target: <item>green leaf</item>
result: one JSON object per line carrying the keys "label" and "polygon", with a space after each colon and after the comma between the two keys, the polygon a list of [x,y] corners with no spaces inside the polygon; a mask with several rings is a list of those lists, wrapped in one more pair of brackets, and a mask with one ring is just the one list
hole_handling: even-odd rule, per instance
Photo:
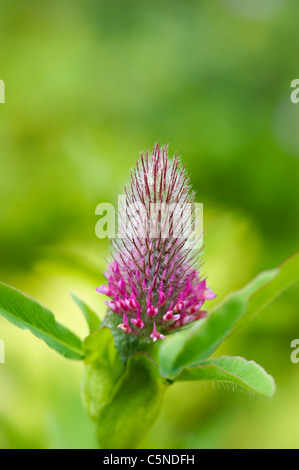
{"label": "green leaf", "polygon": [[166,344],[161,347],[160,361],[160,365],[163,375],[168,376],[176,375],[183,366],[197,365],[203,359],[210,356],[227,336],[239,323],[242,317],[248,318],[267,306],[272,301],[299,278],[299,254],[297,254],[289,259],[279,268],[264,272],[259,275],[250,283],[244,288],[229,295],[225,301],[214,309],[208,317],[179,335],[174,335]]}
{"label": "green leaf", "polygon": [[223,356],[218,358],[201,361],[200,365],[193,368],[183,368],[174,381],[216,381],[225,382],[240,386],[250,391],[269,398],[275,393],[275,384],[273,378],[266,373],[264,369],[253,361],[246,361],[244,358],[238,357]]}
{"label": "green leaf", "polygon": [[160,375],[157,367],[154,363],[145,353],[136,353],[128,360],[125,372],[118,383],[111,401],[100,410],[98,424],[98,437],[101,448],[107,449],[120,448],[125,448],[129,449],[136,448],[146,435],[157,417],[161,407],[163,396],[167,386],[162,379]]}
{"label": "green leaf", "polygon": [[88,305],[78,298],[75,294],[71,293],[72,298],[79,307],[83,313],[88,325],[89,329],[90,332],[94,331],[98,329],[99,329],[101,321],[98,316]]}
{"label": "green leaf", "polygon": [[277,297],[293,284],[299,280],[299,252],[288,259],[278,268],[278,272],[271,282],[270,282],[261,289],[257,291],[254,295],[250,297],[248,307],[242,319],[242,322],[251,316],[256,314],[272,302]]}
{"label": "green leaf", "polygon": [[55,321],[54,315],[46,308],[33,299],[16,289],[0,282],[0,314],[16,326],[22,329],[28,329],[36,336],[41,339],[49,346],[68,359],[82,360],[84,357],[81,340],[69,330]]}
{"label": "green leaf", "polygon": [[83,348],[86,356],[85,361],[85,365],[81,383],[81,397],[85,409],[93,421],[97,422],[100,409],[111,400],[115,386],[125,369],[123,362],[122,362],[114,345],[113,335],[106,326],[90,334],[83,342]]}

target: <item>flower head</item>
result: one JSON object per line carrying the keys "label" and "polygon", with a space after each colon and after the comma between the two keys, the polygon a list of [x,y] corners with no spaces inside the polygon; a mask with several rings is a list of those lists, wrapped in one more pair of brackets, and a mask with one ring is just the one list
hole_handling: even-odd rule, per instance
{"label": "flower head", "polygon": [[146,335],[154,341],[165,338],[164,334],[204,317],[207,313],[202,308],[205,301],[215,298],[215,294],[207,287],[205,279],[201,279],[197,268],[198,252],[192,244],[188,243],[195,215],[194,194],[191,190],[184,166],[180,166],[178,156],[170,159],[167,154],[167,146],[161,148],[158,143],[154,148],[152,154],[142,154],[131,174],[130,184],[125,188],[125,203],[119,212],[119,227],[125,235],[114,241],[112,252],[113,261],[109,264],[106,274],[108,285],[101,285],[96,291],[111,298],[107,303],[109,309],[121,317],[119,328],[127,334]]}

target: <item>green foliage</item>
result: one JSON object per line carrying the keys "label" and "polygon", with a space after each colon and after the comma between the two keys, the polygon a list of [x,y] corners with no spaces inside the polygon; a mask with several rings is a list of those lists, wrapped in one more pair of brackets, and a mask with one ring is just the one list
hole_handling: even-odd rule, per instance
{"label": "green foliage", "polygon": [[158,368],[151,359],[143,353],[137,352],[129,360],[126,367],[126,371],[119,382],[115,390],[110,402],[101,408],[98,419],[98,437],[101,448],[136,448],[145,437],[158,416],[162,403],[162,401],[167,385],[161,377]]}
{"label": "green foliage", "polygon": [[85,318],[89,328],[89,331],[92,332],[96,330],[100,327],[101,322],[97,314],[84,302],[78,298],[75,294],[71,293],[71,295],[76,304],[78,305],[82,312]]}
{"label": "green foliage", "polygon": [[41,339],[49,346],[64,356],[69,359],[81,360],[84,356],[82,348],[81,340],[69,330],[55,321],[53,314],[46,308],[20,291],[3,283],[0,283],[0,314],[16,326],[22,329],[28,329],[36,336]]}
{"label": "green foliage", "polygon": [[299,278],[299,258],[298,254],[288,260],[279,268],[264,272],[242,289],[233,293],[204,320],[196,325],[173,336],[160,346],[139,341],[139,338],[126,335],[118,329],[119,316],[108,312],[99,330],[100,321],[95,313],[83,302],[73,295],[75,301],[83,312],[91,332],[83,342],[67,329],[56,322],[52,313],[37,302],[14,288],[0,282],[0,313],[18,327],[28,329],[58,352],[70,359],[84,359],[84,370],[81,387],[81,396],[84,407],[91,419],[96,423],[99,443],[102,448],[133,448],[139,445],[157,418],[166,388],[173,382],[190,381],[208,381],[223,382],[237,386],[265,397],[271,397],[275,390],[274,379],[253,361],[247,361],[243,358],[224,356],[217,358],[208,359],[230,332],[234,330],[241,320],[255,314],[265,307],[282,292]]}
{"label": "green foliage", "polygon": [[83,343],[83,348],[86,356],[85,361],[85,365],[81,385],[81,397],[85,409],[93,421],[97,422],[99,411],[106,403],[110,401],[114,389],[120,377],[124,371],[124,364],[120,359],[117,350],[115,349],[113,337],[109,329],[105,327],[94,332],[85,339]]}
{"label": "green foliage", "polygon": [[112,333],[108,328],[104,327],[88,336],[83,342],[83,346],[86,356],[81,388],[81,395],[84,406],[91,419],[97,424],[99,444],[103,448],[129,448],[136,447],[146,434],[155,420],[160,409],[166,384],[161,377],[158,368],[148,356],[140,352],[132,355],[125,366],[116,350]]}
{"label": "green foliage", "polygon": [[277,275],[274,276],[272,281],[266,284],[263,288],[258,290],[255,294],[250,297],[247,309],[242,319],[244,321],[260,311],[264,308],[293,284],[299,280],[299,252],[298,252],[284,262],[278,269]]}
{"label": "green foliage", "polygon": [[200,366],[183,368],[179,374],[172,380],[177,381],[211,381],[226,382],[233,385],[237,385],[268,398],[274,394],[275,390],[275,384],[273,378],[264,371],[265,370],[253,361],[246,361],[244,358],[238,357],[223,356],[218,358],[208,359],[201,361]]}
{"label": "green foliage", "polygon": [[288,260],[279,268],[264,272],[259,275],[243,289],[229,295],[227,299],[220,305],[215,308],[207,318],[183,333],[172,338],[161,347],[160,361],[160,365],[163,375],[171,377],[177,375],[180,370],[186,366],[195,365],[199,364],[201,360],[210,356],[227,336],[234,330],[243,316],[247,318],[251,315],[253,315],[265,307],[283,291],[297,280],[299,275],[299,258],[298,254]]}

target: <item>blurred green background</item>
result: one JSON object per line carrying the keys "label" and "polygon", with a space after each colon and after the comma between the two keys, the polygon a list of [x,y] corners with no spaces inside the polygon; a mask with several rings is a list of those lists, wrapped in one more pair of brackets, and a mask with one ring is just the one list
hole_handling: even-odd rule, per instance
{"label": "blurred green background", "polygon": [[[73,291],[104,316],[104,301],[94,290],[101,283],[110,244],[95,237],[95,206],[102,201],[115,203],[140,151],[158,141],[169,144],[170,153],[179,152],[187,166],[199,202],[203,202],[205,239],[204,270],[219,302],[230,291],[241,287],[261,270],[275,267],[297,250],[299,229],[299,131],[299,106],[290,102],[290,82],[299,76],[298,52],[299,48],[298,22],[299,6],[297,0],[212,0],[205,1],[147,0],[108,1],[96,0],[2,1],[0,8],[0,77],[6,84],[6,104],[0,104],[0,279],[30,294],[54,311],[58,320],[84,338],[88,329],[68,292]],[[142,446],[153,448],[299,447],[299,366],[290,362],[291,340],[299,337],[298,286],[293,286],[268,308],[228,339],[217,353],[240,355],[258,362],[276,378],[277,392],[273,399],[267,401],[229,390],[195,383],[175,385],[168,391],[161,417]],[[0,448],[87,448],[96,446],[95,430],[82,409],[79,396],[79,385],[82,365],[60,357],[28,332],[20,331],[0,318],[0,338],[5,342],[6,364],[0,364]]]}

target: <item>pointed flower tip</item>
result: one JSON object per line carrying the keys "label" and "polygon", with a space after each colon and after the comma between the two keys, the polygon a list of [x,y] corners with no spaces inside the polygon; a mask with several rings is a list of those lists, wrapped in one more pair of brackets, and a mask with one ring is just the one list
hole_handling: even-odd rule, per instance
{"label": "pointed flower tip", "polygon": [[130,320],[132,324],[136,326],[138,329],[142,329],[144,327],[144,323],[141,318],[140,311],[140,307],[137,312],[136,318],[131,318],[131,320]]}
{"label": "pointed flower tip", "polygon": [[133,318],[130,320],[132,324],[136,326],[138,329],[142,329],[144,326],[144,324],[142,320],[141,319],[137,319]]}
{"label": "pointed flower tip", "polygon": [[207,287],[204,291],[203,294],[203,298],[206,300],[211,300],[217,297],[217,296],[211,289]]}
{"label": "pointed flower tip", "polygon": [[161,333],[157,331],[156,324],[154,321],[154,325],[152,333],[150,334],[150,338],[155,342],[159,339],[165,339],[165,336],[161,334]]}
{"label": "pointed flower tip", "polygon": [[123,317],[123,323],[119,324],[118,327],[119,328],[126,333],[131,333],[132,331],[132,329],[129,323],[127,315],[124,312]]}
{"label": "pointed flower tip", "polygon": [[96,288],[96,291],[101,294],[106,295],[110,297],[114,296],[113,295],[113,292],[109,287],[104,284],[100,285],[102,286]]}
{"label": "pointed flower tip", "polygon": [[[204,317],[206,312],[202,310],[205,301],[213,300],[216,296],[201,277],[195,266],[197,254],[187,247],[186,225],[188,217],[184,215],[186,208],[191,208],[191,219],[195,213],[193,196],[185,170],[180,165],[178,156],[169,159],[167,147],[156,144],[152,152],[145,152],[132,171],[130,183],[126,189],[125,219],[131,221],[123,237],[118,240],[113,249],[113,260],[109,265],[106,274],[108,285],[102,285],[95,290],[111,298],[105,303],[115,313],[122,316],[122,322],[117,326],[125,333],[149,337],[154,341],[165,338],[165,334]],[[179,235],[175,234],[174,218],[167,218],[178,203],[181,209],[177,212],[182,218],[175,222],[182,228]],[[141,226],[145,231],[137,232]],[[144,220],[150,222],[144,225]],[[165,226],[168,231],[165,235]]]}

